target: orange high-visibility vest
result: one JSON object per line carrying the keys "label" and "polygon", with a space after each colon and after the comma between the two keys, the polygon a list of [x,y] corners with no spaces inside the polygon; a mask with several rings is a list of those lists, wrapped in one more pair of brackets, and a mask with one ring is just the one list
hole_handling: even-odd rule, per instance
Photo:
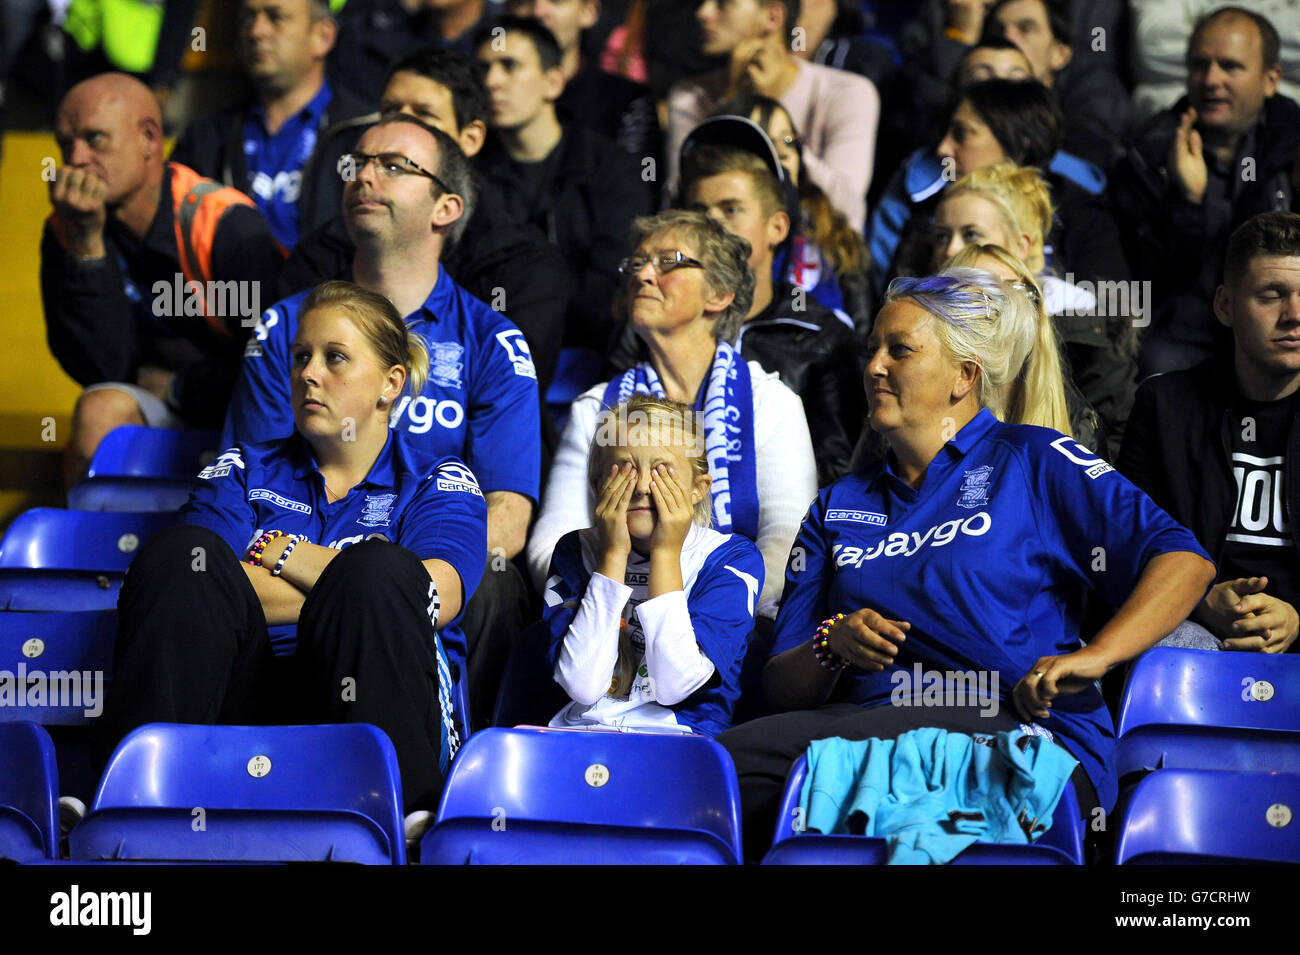
{"label": "orange high-visibility vest", "polygon": [[[253,201],[242,192],[201,176],[190,168],[175,162],[167,162],[171,175],[171,193],[174,233],[181,270],[186,280],[201,283],[206,289],[206,283],[212,279],[212,255],[217,229],[225,212],[234,205],[254,206]],[[48,220],[63,246],[67,247],[65,228],[56,213],[52,213]],[[205,314],[205,318],[219,334],[229,335],[229,331],[219,317]]]}

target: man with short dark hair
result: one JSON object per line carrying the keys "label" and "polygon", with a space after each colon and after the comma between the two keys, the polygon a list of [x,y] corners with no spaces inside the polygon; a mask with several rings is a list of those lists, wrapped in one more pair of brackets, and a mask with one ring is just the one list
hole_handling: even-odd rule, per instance
{"label": "man with short dark hair", "polygon": [[1146,374],[1190,367],[1222,348],[1224,336],[1210,315],[1226,240],[1236,226],[1259,212],[1294,209],[1296,189],[1296,162],[1300,147],[1300,104],[1276,93],[1280,76],[1276,33],[1264,18],[1240,8],[1224,7],[1199,20],[1187,47],[1187,96],[1157,116],[1131,143],[1126,159],[1112,178],[1112,197],[1129,243],[1129,259],[1135,274],[1150,277],[1159,307],[1144,337],[1140,368]]}
{"label": "man with short dark hair", "polygon": [[[511,556],[522,548],[540,479],[539,408],[535,371],[525,339],[513,324],[459,287],[440,264],[442,252],[472,207],[474,190],[468,161],[450,136],[411,117],[399,115],[383,119],[360,138],[357,151],[345,157],[344,219],[356,248],[349,280],[385,295],[430,345],[430,378],[421,394],[400,399],[392,411],[392,424],[426,438],[430,455],[457,454],[470,466],[487,496],[489,545]],[[261,441],[282,437],[294,428],[289,400],[290,345],[304,291],[268,309],[249,342],[225,428],[226,440]]]}
{"label": "man with short dark hair", "polygon": [[608,139],[573,122],[560,120],[554,106],[564,86],[560,47],[548,29],[534,19],[507,17],[479,36],[475,51],[490,98],[489,137],[475,164],[489,187],[499,191],[509,213],[519,222],[537,226],[560,251],[568,265],[573,287],[564,343],[604,351],[613,330],[611,307],[618,280],[617,265],[623,254],[632,219],[651,210],[650,189],[640,165]]}
{"label": "man with short dark hair", "polygon": [[561,67],[566,83],[556,103],[557,112],[564,121],[576,122],[609,138],[638,159],[657,156],[661,146],[656,103],[647,86],[605,70],[581,54],[583,32],[595,24],[600,14],[600,0],[507,0],[506,7],[512,15],[536,18],[553,33],[561,51]]}
{"label": "man with short dark hair", "polygon": [[748,119],[730,116],[707,120],[686,139],[679,206],[708,214],[751,245],[749,264],[756,278],[753,300],[735,344],[746,360],[759,362],[765,370],[775,372],[803,401],[817,464],[819,486],[830,484],[846,473],[865,409],[865,397],[858,357],[859,347],[851,325],[790,282],[773,282],[774,254],[791,233],[791,222],[783,180],[784,174],[775,150],[762,130]]}
{"label": "man with short dark hair", "polygon": [[[457,244],[443,250],[440,261],[463,289],[503,314],[524,333],[533,357],[541,394],[549,387],[558,359],[569,297],[565,263],[558,250],[535,228],[513,221],[497,191],[486,187],[477,172],[473,170],[478,203]],[[408,114],[448,134],[472,161],[485,142],[488,95],[474,63],[467,55],[449,50],[432,49],[408,55],[395,63],[378,104],[382,115]],[[317,196],[317,226],[303,238],[286,264],[280,283],[283,297],[348,273],[355,250],[341,213],[343,182],[337,170],[338,162],[356,143],[352,130],[343,130],[319,144],[322,160],[316,167],[320,175],[305,185]],[[552,448],[557,440],[548,415],[543,418],[543,446]]]}
{"label": "man with short dark hair", "polygon": [[1174,518],[1188,527],[1217,562],[1218,580],[1193,616],[1170,637],[1174,645],[1272,652],[1295,650],[1300,597],[1300,419],[1300,214],[1273,212],[1256,215],[1235,230],[1228,242],[1223,283],[1215,289],[1214,310],[1219,322],[1232,331],[1231,357],[1213,358],[1191,369],[1150,377],[1138,390],[1118,467]]}
{"label": "man with short dark hair", "polygon": [[202,178],[186,166],[162,160],[163,132],[157,102],[147,86],[124,74],[107,72],[74,86],[60,103],[54,131],[65,163],[49,186],[53,210],[42,235],[40,281],[49,347],[65,371],[86,389],[77,402],[65,457],[64,480],[69,488],[83,476],[101,439],[120,425],[215,427],[224,415],[247,333],[271,295],[283,259],[263,216],[242,193]]}
{"label": "man with short dark hair", "polygon": [[[1119,22],[1099,28],[1109,18],[1089,4],[1058,0],[964,0],[960,2],[931,3],[908,32],[914,34],[903,70],[901,88],[911,92],[890,118],[890,126],[901,130],[906,140],[921,145],[920,137],[946,119],[953,90],[971,79],[960,75],[963,61],[971,49],[994,40],[1009,42],[1020,50],[1030,65],[1031,76],[1055,92],[1065,121],[1063,149],[1108,171],[1121,154],[1120,138],[1129,112],[1128,94],[1120,81],[1111,47],[1118,42]],[[1088,25],[1093,33],[1077,37]],[[1098,50],[1097,28],[1103,39]]]}
{"label": "man with short dark hair", "polygon": [[338,88],[325,77],[325,58],[333,46],[337,30],[326,0],[241,0],[239,7],[239,33],[241,60],[253,91],[249,98],[214,115],[193,121],[183,131],[170,158],[248,194],[267,217],[278,241],[287,251],[299,240],[300,198],[319,139],[327,138],[335,127],[370,112],[365,103],[344,89]]}
{"label": "man with short dark hair", "polygon": [[866,77],[804,61],[790,51],[793,33],[800,13],[799,0],[705,0],[696,12],[703,28],[703,52],[710,56],[728,56],[728,68],[675,84],[669,93],[665,161],[668,166],[665,187],[670,194],[676,188],[678,155],[685,138],[721,101],[752,91],[781,101],[804,143],[803,158],[808,173],[855,229],[863,228],[866,212],[866,195],[872,176],[880,101],[876,88]]}
{"label": "man with short dark hair", "polygon": [[[539,495],[541,456],[540,397],[528,342],[514,324],[457,285],[441,262],[443,251],[464,226],[476,194],[469,162],[451,135],[409,115],[398,113],[385,117],[362,136],[355,152],[343,156],[344,218],[356,252],[344,278],[387,297],[428,345],[430,374],[421,394],[401,397],[391,409],[390,424],[416,437],[414,445],[433,460],[449,453],[460,457],[473,471],[487,499],[488,572],[465,613],[465,645],[448,644],[448,650],[469,663],[473,717],[487,717],[500,670],[476,665],[481,642],[503,660],[501,628],[479,622],[485,613],[527,604],[526,586],[510,561],[524,546],[533,506]],[[223,437],[256,442],[287,434],[294,428],[288,398],[292,342],[305,291],[285,299],[267,312],[249,344]]]}

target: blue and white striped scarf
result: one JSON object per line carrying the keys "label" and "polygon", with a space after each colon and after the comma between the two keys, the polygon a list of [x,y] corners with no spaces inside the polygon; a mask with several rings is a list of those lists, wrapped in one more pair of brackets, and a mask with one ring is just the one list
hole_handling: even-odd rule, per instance
{"label": "blue and white striped scarf", "polygon": [[[752,541],[758,537],[758,497],[756,483],[756,451],[754,439],[752,385],[748,366],[738,352],[724,341],[717,344],[714,361],[701,396],[697,396],[694,410],[703,414],[706,454],[712,482],[714,529],[722,533],[738,533]],[[666,396],[656,372],[648,362],[642,362],[608,382],[603,400],[605,408],[613,408],[637,393],[648,393],[662,398]]]}

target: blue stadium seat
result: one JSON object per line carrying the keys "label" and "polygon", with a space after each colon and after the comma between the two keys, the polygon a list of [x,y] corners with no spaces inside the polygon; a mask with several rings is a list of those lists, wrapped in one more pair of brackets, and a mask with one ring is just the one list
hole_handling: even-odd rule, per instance
{"label": "blue stadium seat", "polygon": [[19,704],[0,706],[0,723],[28,720],[45,725],[89,725],[102,709],[112,669],[117,623],[116,611],[40,613],[0,611],[0,670],[14,674],[25,673],[29,682]]}
{"label": "blue stadium seat", "polygon": [[115,608],[123,576],[140,545],[177,521],[174,513],[143,514],[88,512],[39,507],[18,515],[0,541],[0,610],[47,611],[100,610]]}
{"label": "blue stadium seat", "polygon": [[57,822],[58,779],[53,742],[40,726],[30,722],[0,723],[0,859],[19,863],[56,858],[58,854],[59,831]]}
{"label": "blue stadium seat", "polygon": [[555,374],[545,396],[546,403],[558,430],[562,432],[567,421],[570,403],[599,381],[604,359],[598,351],[582,348],[563,348],[559,354]]}
{"label": "blue stadium seat", "polygon": [[595,731],[488,728],[477,733],[460,749],[448,777],[435,823],[421,842],[422,864],[736,864],[740,858],[739,786],[729,755],[715,742],[706,738]]}
{"label": "blue stadium seat", "polygon": [[129,734],[113,753],[88,814],[69,834],[71,859],[116,859],[177,861],[214,860],[254,862],[322,861],[404,865],[405,854],[400,777],[394,749],[386,734],[369,724],[251,727],[158,724],[145,725]]}
{"label": "blue stadium seat", "polygon": [[1300,812],[1300,774],[1229,772],[1189,769],[1163,769],[1144,777],[1126,797],[1116,857],[1117,864],[1183,865],[1189,864],[1300,863],[1300,820],[1292,817]]}
{"label": "blue stadium seat", "polygon": [[492,726],[545,725],[569,702],[567,695],[554,680],[548,671],[546,652],[549,641],[549,631],[544,623],[537,623],[528,627],[520,634],[510,652],[500,686],[492,719]]}
{"label": "blue stadium seat", "polygon": [[1257,653],[1220,652],[1158,647],[1138,658],[1126,682],[1119,715],[1116,767],[1120,777],[1161,768],[1210,769],[1300,773],[1300,656]]}
{"label": "blue stadium seat", "polygon": [[219,433],[212,431],[197,431],[126,426],[110,431],[96,450],[87,477],[68,493],[68,507],[79,510],[110,511],[175,511],[186,502],[199,470],[219,451]]}
{"label": "blue stadium seat", "polygon": [[[887,844],[884,838],[849,835],[831,835],[796,831],[801,791],[807,771],[806,756],[801,756],[794,764],[787,779],[772,847],[763,859],[763,865],[884,865],[887,857]],[[1073,784],[1068,783],[1055,811],[1050,828],[1032,845],[978,843],[966,849],[953,860],[953,865],[1084,865],[1084,828]]]}

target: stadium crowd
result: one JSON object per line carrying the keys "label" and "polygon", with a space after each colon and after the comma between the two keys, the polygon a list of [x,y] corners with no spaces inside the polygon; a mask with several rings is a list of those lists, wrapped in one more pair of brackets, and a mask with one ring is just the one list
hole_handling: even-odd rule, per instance
{"label": "stadium crowd", "polygon": [[[1231,6],[1158,0],[244,0],[168,3],[153,33],[90,28],[136,1],[73,0],[65,11],[53,127],[62,154],[41,245],[41,287],[50,351],[81,387],[63,471],[69,489],[84,477],[100,441],[119,425],[222,429],[222,447],[172,529],[140,549],[121,595],[114,681],[95,744],[101,763],[129,730],[146,722],[369,722],[386,731],[397,750],[413,833],[429,818],[458,742],[447,658],[468,661],[469,730],[489,725],[508,665],[538,705],[529,722],[717,737],[738,767],[748,855],[761,858],[788,768],[814,738],[889,739],[922,726],[974,734],[1016,729],[1069,751],[1081,811],[1116,803],[1112,682],[1156,644],[1256,653],[1295,653],[1300,620],[1300,107],[1300,10],[1282,1]],[[898,685],[913,667],[1000,676],[996,715],[967,700],[899,706]],[[39,3],[6,5],[0,83],[17,84],[43,13]],[[206,548],[211,573],[189,572],[193,548]],[[355,678],[356,701],[339,701],[337,684]]]}

